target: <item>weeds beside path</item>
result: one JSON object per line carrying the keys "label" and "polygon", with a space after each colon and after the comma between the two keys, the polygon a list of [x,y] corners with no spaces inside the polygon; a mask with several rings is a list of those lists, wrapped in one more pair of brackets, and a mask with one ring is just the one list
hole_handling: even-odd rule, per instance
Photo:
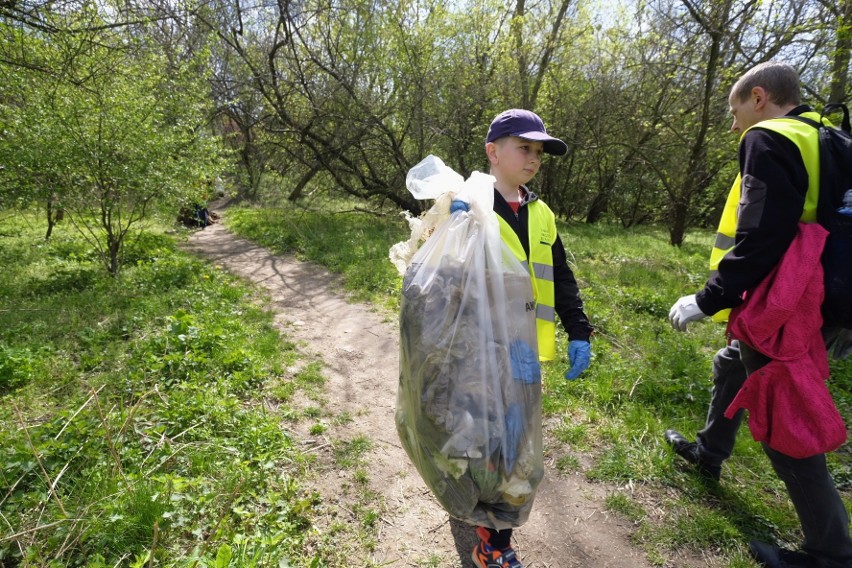
{"label": "weeds beside path", "polygon": [[[460,567],[470,565],[469,552],[473,545],[472,532],[466,525],[452,521],[430,494],[398,442],[394,422],[398,361],[398,330],[394,321],[371,310],[370,306],[348,302],[341,293],[338,279],[323,269],[288,256],[275,256],[264,249],[232,235],[219,223],[193,234],[186,248],[267,289],[278,326],[308,356],[322,362],[325,384],[320,413],[327,428],[310,430],[309,425],[295,427],[305,446],[320,455],[312,482],[326,505],[326,529],[367,527],[361,543],[350,543],[353,565]],[[605,485],[588,483],[581,475],[567,475],[548,465],[528,523],[515,531],[516,547],[527,568],[546,567],[649,568],[643,551],[630,543],[631,523],[607,512],[603,503],[609,489]],[[355,467],[340,460],[340,450],[355,441],[364,441],[369,449]],[[682,558],[675,564],[683,568],[694,564]],[[369,509],[376,513],[374,519],[362,512]],[[305,406],[317,405],[317,401],[305,400]]]}

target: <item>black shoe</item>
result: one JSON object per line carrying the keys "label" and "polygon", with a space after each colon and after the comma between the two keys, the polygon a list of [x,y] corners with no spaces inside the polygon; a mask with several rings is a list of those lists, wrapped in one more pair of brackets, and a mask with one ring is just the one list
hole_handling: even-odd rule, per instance
{"label": "black shoe", "polygon": [[721,474],[721,466],[708,464],[701,460],[698,450],[698,446],[696,442],[691,442],[685,438],[682,434],[672,429],[667,429],[664,435],[666,441],[672,448],[676,454],[691,464],[695,465],[699,474],[715,481],[719,481]]}
{"label": "black shoe", "polygon": [[817,563],[804,553],[791,551],[772,545],[758,541],[750,541],[749,546],[751,556],[762,566],[769,568],[817,568]]}

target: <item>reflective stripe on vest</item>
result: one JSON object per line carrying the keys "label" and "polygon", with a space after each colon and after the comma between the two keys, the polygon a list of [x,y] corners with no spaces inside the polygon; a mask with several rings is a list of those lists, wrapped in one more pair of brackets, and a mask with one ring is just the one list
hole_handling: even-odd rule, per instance
{"label": "reflective stripe on vest", "polygon": [[[813,126],[792,118],[778,118],[760,122],[756,127],[774,131],[786,137],[796,145],[800,152],[808,174],[808,187],[802,214],[800,220],[804,222],[816,222],[816,213],[819,190],[819,164],[818,131]],[[737,216],[741,193],[741,175],[738,174],[727,197],[710,257],[710,276],[715,276],[721,260],[734,248],[737,223]],[[730,311],[726,308],[713,316],[713,320],[722,322],[727,321]],[[801,115],[819,122],[819,113],[807,112]]]}
{"label": "reflective stripe on vest", "polygon": [[556,238],[555,216],[548,206],[537,199],[526,205],[528,216],[528,236],[530,248],[529,260],[518,236],[509,224],[498,215],[501,237],[518,260],[530,268],[533,292],[536,303],[536,325],[540,360],[545,361],[553,360],[556,355],[555,297],[552,246]]}

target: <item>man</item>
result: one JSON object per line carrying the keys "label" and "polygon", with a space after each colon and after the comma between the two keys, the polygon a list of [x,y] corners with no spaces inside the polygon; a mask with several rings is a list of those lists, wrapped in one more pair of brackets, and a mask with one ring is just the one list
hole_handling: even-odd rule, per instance
{"label": "man", "polygon": [[[740,171],[727,200],[711,256],[711,275],[701,292],[680,298],[672,307],[669,317],[674,328],[685,332],[688,323],[712,315],[724,321],[726,310],[743,304],[743,292],[754,290],[781,261],[797,234],[799,221],[809,223],[816,221],[819,161],[817,129],[798,120],[768,120],[801,115],[818,121],[819,115],[801,103],[799,74],[789,65],[770,61],[752,68],[735,83],[728,98],[733,119],[731,131],[741,134],[738,156]],[[790,551],[752,540],[750,552],[765,567],[852,568],[852,543],[847,512],[827,470],[824,452],[800,460],[763,444],[763,448],[780,478],[785,482],[805,535],[801,551]],[[743,341],[733,341],[715,354],[713,370],[714,385],[706,422],[693,443],[674,430],[667,430],[664,437],[678,455],[694,465],[701,474],[718,481],[723,461],[731,455],[743,412],[741,408],[729,419],[724,415],[749,375],[773,361]],[[823,329],[824,339],[835,354],[848,351],[848,331]],[[837,346],[838,338],[847,343]]]}

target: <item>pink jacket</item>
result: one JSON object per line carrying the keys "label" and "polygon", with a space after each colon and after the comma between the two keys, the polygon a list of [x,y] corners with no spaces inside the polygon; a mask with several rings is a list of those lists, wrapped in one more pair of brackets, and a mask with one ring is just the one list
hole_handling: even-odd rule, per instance
{"label": "pink jacket", "polygon": [[728,325],[729,335],[772,359],[770,363],[750,375],[725,413],[729,419],[741,408],[749,409],[748,425],[755,440],[764,442],[777,451],[795,458],[803,458],[834,450],[846,440],[846,428],[825,383],[829,375],[827,351],[821,334],[822,323],[821,306],[824,296],[823,270],[820,259],[828,232],[817,223],[800,223],[798,233],[779,264],[759,285],[746,294],[744,303],[732,311]]}

